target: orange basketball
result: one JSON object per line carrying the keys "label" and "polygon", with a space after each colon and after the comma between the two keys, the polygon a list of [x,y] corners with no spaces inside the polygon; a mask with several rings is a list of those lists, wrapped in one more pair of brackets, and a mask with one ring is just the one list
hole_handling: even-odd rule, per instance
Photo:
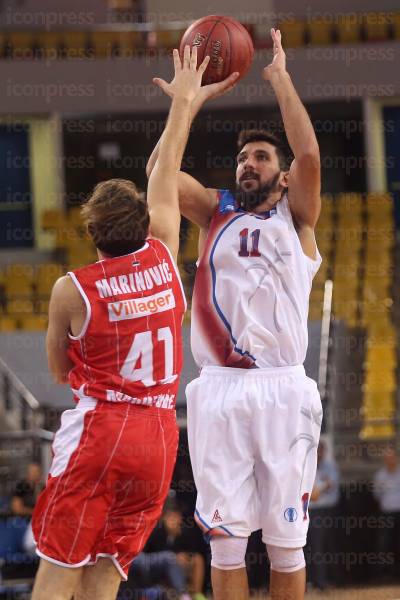
{"label": "orange basketball", "polygon": [[180,45],[180,55],[182,59],[185,45],[197,46],[198,54],[198,65],[202,62],[205,56],[210,55],[210,62],[203,76],[203,84],[215,83],[221,81],[234,72],[239,72],[241,79],[247,72],[253,59],[254,49],[250,35],[243,25],[231,17],[210,15],[195,21],[183,34]]}

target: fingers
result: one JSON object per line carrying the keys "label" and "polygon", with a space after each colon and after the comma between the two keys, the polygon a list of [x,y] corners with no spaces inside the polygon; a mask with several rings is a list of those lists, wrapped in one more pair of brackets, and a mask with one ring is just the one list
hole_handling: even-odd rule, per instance
{"label": "fingers", "polygon": [[[210,58],[210,57],[211,56],[207,55],[199,67],[198,71],[202,76],[205,71],[208,65]],[[197,52],[196,54],[196,62],[197,60]]]}
{"label": "fingers", "polygon": [[240,72],[234,72],[224,80],[220,82],[215,84],[210,84],[214,86],[215,86],[215,92],[219,95],[228,91],[233,87],[240,74],[238,73]]}
{"label": "fingers", "polygon": [[185,45],[183,59],[183,68],[187,69],[190,65],[190,47],[189,45]]}
{"label": "fingers", "polygon": [[190,67],[192,70],[196,70],[197,66],[197,48],[196,46],[192,46],[190,58]]}
{"label": "fingers", "polygon": [[232,86],[239,76],[240,74],[239,72],[235,72],[230,75],[224,80],[221,83],[229,87],[230,86]]}
{"label": "fingers", "polygon": [[157,85],[159,87],[166,93],[168,94],[168,92],[169,84],[164,80],[160,78],[153,78],[153,83]]}
{"label": "fingers", "polygon": [[173,51],[173,59],[175,72],[181,70],[181,62],[179,54],[179,50],[175,49]]}
{"label": "fingers", "polygon": [[281,33],[279,29],[275,30],[274,28],[271,28],[270,33],[271,31],[271,36],[273,41],[273,45],[274,53],[281,49],[282,48],[281,41]]}

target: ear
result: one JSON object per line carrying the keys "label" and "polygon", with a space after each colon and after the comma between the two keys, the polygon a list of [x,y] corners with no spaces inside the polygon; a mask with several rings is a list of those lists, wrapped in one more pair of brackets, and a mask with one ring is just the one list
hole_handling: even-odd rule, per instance
{"label": "ear", "polygon": [[279,182],[283,189],[284,188],[288,188],[289,176],[289,171],[281,171],[280,175]]}

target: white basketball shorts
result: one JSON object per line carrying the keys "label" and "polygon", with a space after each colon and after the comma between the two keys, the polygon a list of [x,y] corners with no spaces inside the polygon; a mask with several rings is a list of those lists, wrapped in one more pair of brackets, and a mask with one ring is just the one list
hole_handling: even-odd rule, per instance
{"label": "white basketball shorts", "polygon": [[316,383],[305,375],[304,366],[282,367],[271,369],[240,369],[210,366],[202,369],[200,377],[191,382],[186,388],[187,402],[189,450],[198,494],[195,517],[198,524],[207,534],[248,537],[252,531],[262,529],[263,541],[268,544],[289,548],[305,546],[308,526],[308,505],[315,477],[318,445],[322,418],[322,406]]}

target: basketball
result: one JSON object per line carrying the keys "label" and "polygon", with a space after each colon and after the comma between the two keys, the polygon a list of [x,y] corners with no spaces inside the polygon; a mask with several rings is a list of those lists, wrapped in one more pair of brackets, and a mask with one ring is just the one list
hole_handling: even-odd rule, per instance
{"label": "basketball", "polygon": [[234,72],[239,72],[241,79],[247,72],[253,59],[254,49],[250,35],[242,24],[231,17],[210,15],[195,21],[183,34],[180,45],[180,55],[182,60],[185,45],[196,46],[198,51],[198,66],[202,62],[205,56],[210,55],[210,62],[203,76],[203,85],[220,82]]}

